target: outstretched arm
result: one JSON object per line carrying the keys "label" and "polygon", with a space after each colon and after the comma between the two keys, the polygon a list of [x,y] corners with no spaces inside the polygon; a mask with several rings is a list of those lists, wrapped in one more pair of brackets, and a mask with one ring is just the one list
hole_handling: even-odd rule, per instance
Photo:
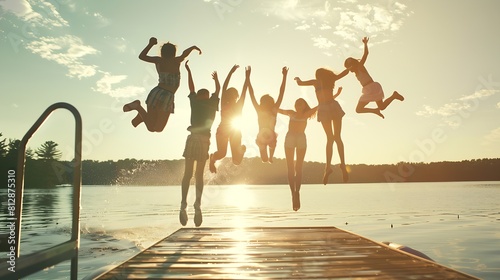
{"label": "outstretched arm", "polygon": [[364,37],[362,40],[362,41],[364,45],[364,52],[363,56],[360,61],[360,62],[363,66],[367,58],[369,51],[368,53],[368,48],[367,44],[369,40],[367,37]]}
{"label": "outstretched arm", "polygon": [[229,72],[225,80],[222,88],[222,92],[224,93],[227,89],[228,85],[232,75],[236,70],[237,69],[239,68],[239,65],[234,65]]}
{"label": "outstretched arm", "polygon": [[315,113],[316,115],[317,110],[317,106],[312,108],[307,112],[306,112],[305,116],[308,118],[312,118],[310,117],[313,116]]}
{"label": "outstretched arm", "polygon": [[251,70],[251,66],[247,66],[249,67],[246,67],[246,83],[248,87],[249,92],[252,102],[253,105],[256,110],[258,109],[259,105],[255,97],[253,88],[251,84],[250,78]]}
{"label": "outstretched arm", "polygon": [[249,78],[249,72],[248,74],[246,70],[246,76],[247,76],[244,83],[243,88],[241,92],[240,98],[238,100],[236,104],[240,111],[241,112],[242,107],[243,107],[246,96],[247,88],[248,90]]}
{"label": "outstretched arm", "polygon": [[195,88],[193,80],[192,75],[190,68],[188,64],[189,60],[187,60],[185,64],[185,67],[188,73],[188,81],[189,91],[190,93],[195,92]]}
{"label": "outstretched arm", "polygon": [[338,87],[337,93],[333,96],[333,100],[334,99],[338,96],[339,96],[342,90],[342,87]]}
{"label": "outstretched arm", "polygon": [[302,86],[314,86],[316,82],[316,80],[314,80],[302,81],[299,77],[295,77],[294,79],[297,83],[297,85]]}
{"label": "outstretched arm", "polygon": [[220,92],[220,85],[217,73],[215,70],[212,74],[212,79],[214,80],[215,84],[215,90],[214,94],[218,97]]}
{"label": "outstretched arm", "polygon": [[281,114],[289,116],[295,112],[292,110],[290,110],[278,109],[278,113],[282,113]]}
{"label": "outstretched arm", "polygon": [[180,61],[183,61],[193,50],[197,50],[201,56],[202,52],[201,51],[197,46],[192,46],[188,48],[189,49],[184,50],[180,57],[179,56]]}
{"label": "outstretched arm", "polygon": [[349,73],[349,69],[347,68],[345,69],[341,72],[341,73],[337,75],[336,80],[338,80],[344,77]]}
{"label": "outstretched arm", "polygon": [[287,74],[289,69],[286,66],[282,68],[282,75],[283,75],[282,79],[282,83],[281,83],[279,95],[277,100],[275,104],[275,105],[278,109],[283,99],[284,93],[285,92],[286,80]]}
{"label": "outstretched arm", "polygon": [[139,55],[139,59],[143,60],[144,61],[152,63],[156,63],[159,61],[159,57],[155,56],[156,57],[149,56],[147,55],[153,46],[157,44],[157,40],[155,37],[151,37],[147,46],[143,49]]}

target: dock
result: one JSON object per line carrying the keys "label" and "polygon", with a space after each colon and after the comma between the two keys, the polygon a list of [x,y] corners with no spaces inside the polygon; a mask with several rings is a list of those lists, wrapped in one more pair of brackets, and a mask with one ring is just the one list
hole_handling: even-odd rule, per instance
{"label": "dock", "polygon": [[98,276],[98,279],[478,279],[474,277],[439,264],[401,251],[335,227],[269,227],[227,228],[182,228],[114,268]]}

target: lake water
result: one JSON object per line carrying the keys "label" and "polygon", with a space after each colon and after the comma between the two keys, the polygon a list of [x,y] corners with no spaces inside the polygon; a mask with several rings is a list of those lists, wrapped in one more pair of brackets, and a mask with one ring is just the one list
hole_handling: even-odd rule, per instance
{"label": "lake water", "polygon": [[[421,251],[439,263],[483,279],[500,279],[500,182],[452,182],[448,183],[427,183],[304,185],[301,191],[301,210],[293,212],[288,185],[248,186],[244,185],[226,186],[206,185],[202,203],[203,215],[203,227],[298,226],[333,226],[359,234],[378,242],[389,241],[405,245]],[[82,193],[81,228],[81,246],[79,256],[79,279],[107,265],[120,263],[180,228],[178,213],[180,202],[180,186],[145,187],[123,186],[83,186]],[[28,189],[25,193],[21,253],[25,254],[55,245],[70,238],[72,187],[62,187],[55,189]],[[28,279],[69,279],[69,261],[28,277]],[[0,224],[5,225],[7,212],[5,189],[1,189]],[[188,227],[193,227],[193,210],[190,206]],[[189,204],[194,203],[194,185],[190,190]],[[1,226],[0,233],[6,233],[7,229]]]}

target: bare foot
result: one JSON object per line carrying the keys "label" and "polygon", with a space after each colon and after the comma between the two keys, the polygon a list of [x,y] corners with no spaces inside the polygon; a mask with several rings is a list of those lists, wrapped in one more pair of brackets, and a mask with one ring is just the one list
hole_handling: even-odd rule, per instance
{"label": "bare foot", "polygon": [[123,112],[128,112],[135,109],[139,106],[140,106],[140,101],[138,100],[136,100],[134,101],[124,105],[123,108]]}
{"label": "bare foot", "polygon": [[378,110],[374,113],[377,115],[384,119],[385,119],[385,116],[379,111],[381,110]]}
{"label": "bare foot", "polygon": [[300,201],[300,192],[297,190],[295,193],[295,200],[296,198],[294,210],[297,211],[299,210],[301,206]]}
{"label": "bare foot", "polygon": [[213,158],[214,154],[210,154],[209,161],[209,169],[211,173],[216,173],[217,171],[215,165],[215,159]]}
{"label": "bare foot", "polygon": [[331,167],[329,167],[325,169],[323,179],[323,183],[325,186],[328,182],[328,179],[330,175],[333,171]]}
{"label": "bare foot", "polygon": [[340,168],[342,172],[343,180],[344,183],[348,182],[349,179],[349,175],[346,167],[345,164],[341,164],[340,167]]}
{"label": "bare foot", "polygon": [[403,101],[404,99],[404,97],[396,91],[394,91],[393,94],[394,98],[398,100]]}
{"label": "bare foot", "polygon": [[136,117],[133,118],[131,122],[134,127],[136,127],[143,122],[143,120],[141,116],[139,115],[141,114],[137,114]]}
{"label": "bare foot", "polygon": [[292,209],[295,211],[297,211],[296,202],[296,192],[292,190],[291,195],[292,193]]}

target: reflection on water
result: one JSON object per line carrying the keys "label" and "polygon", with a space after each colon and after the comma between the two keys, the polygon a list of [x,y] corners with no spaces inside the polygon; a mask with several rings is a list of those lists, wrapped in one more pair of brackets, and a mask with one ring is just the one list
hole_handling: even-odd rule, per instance
{"label": "reflection on water", "polygon": [[[477,183],[434,183],[319,185],[304,185],[301,191],[302,208],[297,212],[292,210],[291,198],[288,186],[206,186],[202,203],[204,221],[202,227],[232,227],[238,229],[231,233],[240,242],[228,249],[235,251],[242,264],[249,260],[245,239],[252,238],[244,228],[256,226],[277,227],[324,226],[336,226],[380,242],[389,241],[405,245],[421,251],[438,262],[484,279],[500,279],[500,247],[492,244],[500,244],[500,215],[498,202],[500,198],[500,182],[481,182]],[[125,260],[140,250],[151,245],[181,227],[178,220],[178,212],[180,205],[180,187],[142,187],[84,186],[82,193],[81,226],[82,238],[79,265],[80,278],[100,267]],[[25,194],[22,245],[23,254],[35,250],[52,246],[70,238],[71,218],[71,187],[44,190],[28,189]],[[36,275],[29,279],[67,278],[67,263]],[[6,223],[5,190],[1,190],[2,200],[0,222]],[[188,226],[193,227],[194,208],[188,207]],[[194,191],[190,191],[189,204],[194,203]],[[6,228],[0,228],[0,232],[5,232]]]}

